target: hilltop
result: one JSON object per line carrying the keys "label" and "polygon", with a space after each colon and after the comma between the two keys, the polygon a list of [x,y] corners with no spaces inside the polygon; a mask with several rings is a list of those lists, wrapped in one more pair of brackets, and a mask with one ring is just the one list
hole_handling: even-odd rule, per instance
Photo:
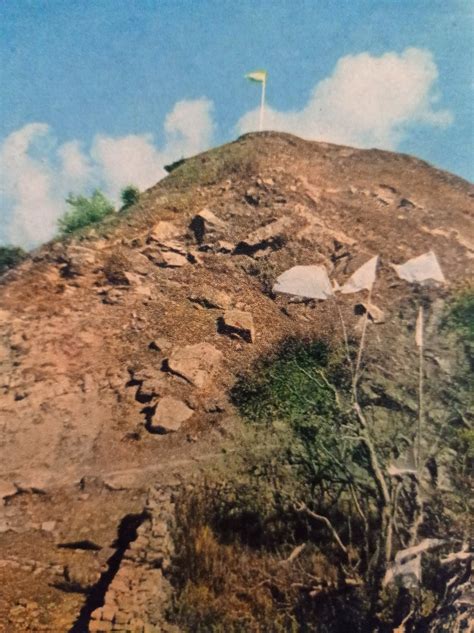
{"label": "hilltop", "polygon": [[[373,328],[374,376],[378,362],[396,375],[417,376],[407,359],[415,354],[402,336],[416,313],[416,294],[390,267],[433,249],[448,282],[445,288],[426,290],[435,323],[449,295],[469,282],[474,258],[473,186],[414,157],[378,150],[363,150],[302,140],[290,135],[267,132],[245,135],[234,142],[178,163],[167,178],[142,194],[137,205],[70,239],[53,241],[34,251],[28,259],[0,279],[1,470],[0,490],[5,501],[0,517],[3,564],[0,568],[5,594],[0,600],[0,622],[11,622],[3,631],[63,631],[74,622],[83,604],[83,593],[66,593],[63,585],[87,593],[94,589],[116,547],[126,547],[129,542],[113,543],[122,518],[141,515],[150,483],[172,485],[197,464],[218,455],[222,440],[232,435],[238,416],[229,394],[236,380],[288,338],[340,340],[341,330],[333,302],[295,301],[271,291],[277,276],[293,265],[323,264],[332,280],[341,284],[370,257],[380,254],[380,274],[371,300],[384,315]],[[362,295],[341,297],[340,308],[349,333],[357,335]],[[35,616],[18,607],[12,620],[10,609],[20,598],[38,603]]]}

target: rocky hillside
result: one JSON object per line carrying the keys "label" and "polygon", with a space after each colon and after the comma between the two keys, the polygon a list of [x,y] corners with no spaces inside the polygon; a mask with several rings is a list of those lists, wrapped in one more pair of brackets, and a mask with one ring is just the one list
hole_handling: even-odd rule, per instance
{"label": "rocky hillside", "polygon": [[[271,291],[277,276],[294,265],[323,264],[333,282],[341,284],[370,257],[380,254],[379,277],[371,300],[380,311],[371,324],[375,348],[383,339],[394,354],[390,369],[404,373],[406,365],[397,338],[401,305],[414,315],[413,291],[390,267],[432,249],[437,255],[448,284],[435,292],[440,301],[471,276],[474,256],[473,188],[466,182],[410,156],[310,142],[280,133],[249,134],[230,144],[184,161],[165,179],[144,193],[135,207],[72,239],[52,242],[34,252],[28,260],[0,278],[0,436],[1,440],[0,581],[4,589],[0,598],[0,631],[13,632],[73,630],[128,631],[126,618],[135,618],[135,631],[143,631],[139,613],[125,613],[122,629],[113,617],[89,620],[94,609],[100,605],[140,522],[150,484],[172,487],[197,463],[213,459],[223,437],[232,432],[236,414],[228,395],[235,378],[291,336],[339,338],[341,333],[333,302],[297,301]],[[349,332],[356,334],[364,295],[342,295],[339,305]]]}

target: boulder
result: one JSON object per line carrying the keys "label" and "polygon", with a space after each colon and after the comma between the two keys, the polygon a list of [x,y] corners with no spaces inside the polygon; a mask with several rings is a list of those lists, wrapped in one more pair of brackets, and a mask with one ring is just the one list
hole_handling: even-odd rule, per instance
{"label": "boulder", "polygon": [[218,253],[228,254],[229,253],[233,252],[235,248],[234,244],[228,241],[224,240],[220,240],[216,242],[216,249]]}
{"label": "boulder", "polygon": [[162,220],[157,223],[152,229],[149,234],[149,239],[156,242],[161,243],[177,238],[182,232],[171,222]]}
{"label": "boulder", "polygon": [[236,252],[251,255],[259,250],[270,248],[275,249],[280,248],[284,241],[286,233],[292,223],[291,217],[284,216],[258,229],[250,234],[237,245]]}
{"label": "boulder", "polygon": [[96,262],[96,254],[94,250],[77,245],[69,245],[66,250],[65,262],[65,266],[62,271],[63,276],[73,276],[85,274]]}
{"label": "boulder", "polygon": [[164,251],[160,251],[161,261],[160,265],[164,267],[173,267],[171,268],[181,267],[189,263],[187,256],[181,253],[173,251]]}
{"label": "boulder", "polygon": [[189,345],[175,349],[167,360],[167,367],[173,373],[182,377],[197,388],[202,388],[206,386],[220,366],[222,362],[223,353],[209,343],[201,343],[193,345]]}
{"label": "boulder", "polygon": [[235,309],[231,310],[226,310],[223,317],[218,320],[218,330],[222,333],[241,338],[251,344],[255,339],[255,330],[252,315],[248,312]]}
{"label": "boulder", "polygon": [[139,275],[137,273],[133,272],[126,271],[123,273],[124,281],[125,281],[127,285],[134,286],[141,284],[141,279]]}
{"label": "boulder", "polygon": [[231,304],[231,299],[225,292],[211,288],[207,288],[202,292],[198,294],[193,294],[189,296],[189,300],[205,308],[228,309]]}
{"label": "boulder", "polygon": [[159,433],[163,434],[178,431],[184,422],[190,418],[193,414],[193,410],[180,400],[170,396],[166,396],[159,401],[154,414],[147,427],[150,432]]}
{"label": "boulder", "polygon": [[203,242],[205,238],[208,238],[211,234],[224,231],[226,227],[226,223],[216,216],[214,213],[207,209],[203,209],[191,221],[190,227],[194,234],[196,240],[199,244]]}

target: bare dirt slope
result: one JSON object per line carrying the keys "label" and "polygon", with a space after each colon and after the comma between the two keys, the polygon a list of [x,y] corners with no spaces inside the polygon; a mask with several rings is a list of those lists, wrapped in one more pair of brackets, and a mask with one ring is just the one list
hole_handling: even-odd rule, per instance
{"label": "bare dirt slope", "polygon": [[[249,134],[232,143],[185,161],[170,176],[143,194],[138,205],[105,224],[71,240],[53,242],[37,250],[28,261],[2,278],[0,289],[0,492],[5,502],[0,511],[0,581],[5,589],[0,605],[0,631],[66,631],[77,616],[84,599],[80,592],[93,586],[110,553],[121,517],[141,511],[144,491],[152,480],[170,480],[181,474],[197,460],[211,458],[231,426],[234,413],[227,394],[236,376],[290,335],[340,337],[332,302],[296,303],[270,292],[277,275],[295,264],[325,264],[331,278],[341,283],[372,255],[381,254],[380,278],[372,301],[385,312],[385,323],[377,326],[377,336],[383,336],[408,289],[390,267],[433,248],[451,288],[471,276],[474,255],[473,190],[468,183],[412,157],[376,150],[363,150],[306,141],[280,133]],[[351,294],[340,301],[349,329],[357,324],[354,307],[361,297]],[[70,582],[66,566],[91,569],[90,578]],[[58,548],[58,544],[77,543],[88,540],[98,546]],[[17,604],[20,599],[43,605]]]}

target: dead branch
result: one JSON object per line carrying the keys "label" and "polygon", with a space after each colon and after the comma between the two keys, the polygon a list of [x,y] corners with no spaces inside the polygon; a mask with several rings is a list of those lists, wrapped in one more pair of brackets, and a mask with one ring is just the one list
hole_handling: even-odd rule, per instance
{"label": "dead branch", "polygon": [[283,560],[278,563],[281,565],[287,565],[291,564],[294,560],[298,558],[305,548],[307,544],[303,543],[293,549],[293,550],[287,559]]}
{"label": "dead branch", "polygon": [[346,547],[343,543],[337,532],[332,524],[327,517],[318,514],[309,509],[303,502],[295,509],[299,512],[303,512],[315,520],[323,523],[327,527],[336,543],[341,551],[342,551],[346,558],[348,558],[348,552]]}

